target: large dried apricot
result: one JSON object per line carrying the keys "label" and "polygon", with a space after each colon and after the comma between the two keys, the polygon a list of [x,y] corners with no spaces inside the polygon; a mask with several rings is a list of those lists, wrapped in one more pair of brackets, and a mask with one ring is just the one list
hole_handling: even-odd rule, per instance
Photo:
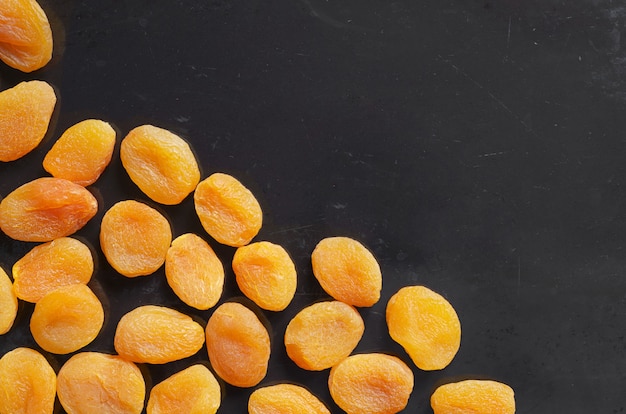
{"label": "large dried apricot", "polygon": [[358,354],[350,356],[331,369],[328,382],[331,396],[337,405],[349,414],[393,414],[402,411],[406,406],[413,389],[414,379],[411,369],[399,358],[389,355],[376,353]]}
{"label": "large dried apricot", "polygon": [[111,160],[114,150],[116,139],[116,133],[110,124],[100,120],[88,119],[69,127],[54,144],[43,159],[43,168],[53,176],[66,179],[83,186],[91,185],[98,179]]}
{"label": "large dried apricot", "polygon": [[234,247],[238,247],[248,244],[258,233],[262,225],[262,211],[258,202],[250,190],[234,177],[223,173],[215,173],[199,183],[195,190],[194,197],[195,208],[201,223],[207,233],[220,243]]}
{"label": "large dried apricot", "polygon": [[281,383],[256,389],[249,397],[248,406],[248,414],[330,414],[329,410],[319,399],[306,389],[297,385],[285,383]]}
{"label": "large dried apricot", "polygon": [[177,296],[186,304],[200,310],[206,310],[214,306],[219,300],[223,291],[224,279],[224,269],[222,263],[208,243],[195,234],[187,233],[176,238],[168,249],[165,261],[165,271],[167,282]]}
{"label": "large dried apricot", "polygon": [[461,326],[457,315],[451,304],[442,296],[423,286],[408,286],[402,288],[389,299],[386,310],[386,319],[390,336],[404,348],[418,368],[425,370],[439,370],[445,368],[452,360],[460,347],[461,333]]}
{"label": "large dried apricot", "polygon": [[515,401],[513,389],[507,385],[496,381],[486,380],[465,380],[459,382],[446,384],[438,387],[431,397],[431,406],[435,414],[511,414],[515,413]]}
{"label": "large dried apricot", "polygon": [[219,306],[209,319],[206,328],[206,335],[207,349],[210,362],[218,376],[228,383],[238,387],[251,387],[256,385],[266,376],[270,354],[270,340],[268,332],[256,315],[244,305],[234,302],[228,302]]}
{"label": "large dried apricot", "polygon": [[335,299],[354,306],[367,307],[374,305],[379,300],[382,287],[382,277],[379,265],[372,253],[359,242],[347,237],[329,237],[320,241],[315,248],[311,257],[314,275],[324,290]]}
{"label": "large dried apricot", "polygon": [[294,263],[283,247],[266,241],[262,241],[240,247],[236,250],[232,262],[232,268],[235,274],[237,283],[242,293],[262,308],[271,311],[280,311],[285,309],[293,299],[297,285],[297,275]]}
{"label": "large dried apricot", "polygon": [[9,277],[4,270],[0,266],[0,335],[7,333],[12,327],[16,317],[18,309],[18,300],[13,288],[13,285]]}
{"label": "large dried apricot", "polygon": [[141,202],[133,200],[127,200],[116,203],[104,214],[101,224],[100,237],[101,248],[107,260],[116,271],[123,275],[128,277],[145,276],[153,273],[163,265],[172,239],[172,232],[169,222],[163,215],[153,208]]}
{"label": "large dried apricot", "polygon": [[50,177],[42,177],[29,182],[15,189],[0,202],[0,227],[4,233],[15,240],[31,242],[45,242],[71,235],[80,229],[97,213],[98,205],[96,198],[87,190],[83,187],[65,179]]}
{"label": "large dried apricot", "polygon": [[301,310],[289,323],[285,331],[284,338],[285,345],[288,356],[300,367],[307,370],[322,370],[332,367],[350,355],[361,339],[365,328],[363,320],[358,312],[354,307],[339,301],[327,301],[313,304]]}
{"label": "large dried apricot", "polygon": [[145,381],[138,367],[133,363],[119,356],[93,352],[84,352],[72,356],[60,369],[57,380],[57,395],[62,406],[68,414],[140,414],[143,410],[146,391]]}
{"label": "large dried apricot", "polygon": [[202,327],[190,317],[176,310],[162,306],[150,305],[145,305],[134,309],[123,316],[118,323],[114,338],[114,347],[118,354],[128,360],[139,363],[163,364],[192,356],[201,349],[205,342],[204,331]]}
{"label": "large dried apricot", "polygon": [[120,158],[124,167],[132,181],[149,197],[156,202],[169,205],[178,204],[194,190],[200,180],[200,171],[194,154],[186,141],[167,130],[150,125],[144,125],[135,128],[128,133],[121,143],[120,152]]}

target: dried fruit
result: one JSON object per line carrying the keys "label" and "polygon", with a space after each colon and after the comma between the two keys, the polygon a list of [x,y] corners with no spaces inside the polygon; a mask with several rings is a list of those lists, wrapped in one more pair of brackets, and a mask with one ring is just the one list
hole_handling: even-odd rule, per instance
{"label": "dried fruit", "polygon": [[57,380],[57,393],[60,403],[68,414],[95,414],[99,413],[116,414],[140,414],[143,410],[146,391],[144,379],[138,367],[133,363],[118,356],[94,352],[84,352],[72,356],[60,369]]}
{"label": "dried fruit", "polygon": [[150,275],[162,266],[172,239],[171,227],[167,219],[155,209],[143,203],[133,200],[127,200],[116,203],[104,214],[101,224],[100,235],[100,242],[101,248],[107,260],[116,271],[125,276],[130,277]]}
{"label": "dried fruit", "polygon": [[232,267],[236,277],[236,281],[242,293],[262,308],[271,311],[280,311],[285,309],[293,299],[297,285],[297,275],[294,263],[283,247],[266,241],[262,241],[239,247],[235,252],[232,263]]}
{"label": "dried fruit", "polygon": [[206,310],[214,306],[220,298],[223,290],[224,280],[224,269],[222,263],[208,243],[195,234],[187,233],[176,238],[168,249],[165,261],[165,271],[167,282],[177,296],[186,304],[200,310]]}
{"label": "dried fruit", "polygon": [[147,414],[168,414],[172,413],[183,414],[215,414],[221,403],[221,391],[219,383],[209,369],[200,364],[195,364],[171,376],[153,387],[150,394],[147,406]]}
{"label": "dried fruit", "polygon": [[257,389],[250,395],[248,405],[248,414],[331,414],[328,409],[319,399],[306,389],[300,386],[292,384],[282,383]]}
{"label": "dried fruit", "polygon": [[348,414],[393,414],[402,411],[406,406],[413,389],[414,381],[413,373],[407,365],[398,358],[390,355],[375,353],[368,354],[358,354],[350,356],[331,369],[328,382],[330,393],[336,404]]}
{"label": "dried fruit", "polygon": [[382,277],[379,265],[372,253],[359,242],[347,237],[329,237],[320,241],[315,248],[311,257],[314,275],[324,290],[335,299],[357,307],[370,307],[379,301],[382,284]]}
{"label": "dried fruit", "polygon": [[515,413],[515,401],[513,389],[507,385],[499,382],[488,380],[466,380],[458,382],[446,384],[437,388],[431,397],[431,405],[435,414],[511,414]]}
{"label": "dried fruit", "polygon": [[210,362],[218,376],[228,383],[238,387],[251,387],[256,385],[266,376],[270,354],[270,340],[268,332],[261,322],[253,312],[242,304],[234,302],[228,302],[219,306],[209,319],[206,328],[207,349]]}
{"label": "dried fruit", "polygon": [[203,328],[189,316],[170,308],[152,305],[145,305],[134,309],[123,316],[118,323],[114,339],[114,345],[116,352],[127,360],[140,363],[162,364],[182,359],[193,355],[201,349],[205,341]]}
{"label": "dried fruit", "polygon": [[358,312],[354,307],[339,301],[327,301],[313,304],[301,310],[289,323],[285,331],[284,340],[287,353],[290,359],[294,361],[300,368],[318,371],[332,367],[350,355],[362,337],[365,327],[363,320]]}
{"label": "dried fruit", "polygon": [[203,227],[217,242],[230,246],[239,247],[248,244],[258,233],[262,225],[262,213],[259,203],[251,192],[240,182],[232,176],[222,173],[215,173],[199,183],[194,194],[195,209]]}
{"label": "dried fruit", "polygon": [[451,304],[442,296],[423,286],[408,286],[402,288],[390,298],[386,310],[386,319],[390,336],[404,348],[418,368],[425,370],[439,370],[445,368],[452,360],[460,347],[461,327],[457,314]]}
{"label": "dried fruit", "polygon": [[49,177],[42,177],[29,182],[15,189],[0,202],[0,227],[4,233],[15,240],[31,242],[45,242],[71,235],[80,229],[96,214],[98,207],[97,201],[93,195],[83,187],[64,179]]}
{"label": "dried fruit", "polygon": [[0,413],[21,414],[53,414],[57,379],[54,371],[46,359],[38,352],[29,348],[16,348],[4,355],[0,360]]}
{"label": "dried fruit", "polygon": [[7,333],[12,327],[16,317],[18,309],[18,301],[15,293],[13,289],[13,285],[9,277],[4,270],[0,267],[0,335]]}
{"label": "dried fruit", "polygon": [[156,202],[169,205],[178,204],[194,190],[200,180],[200,171],[194,154],[186,141],[167,130],[150,125],[143,125],[131,130],[121,142],[120,153],[120,158],[124,167],[132,181],[149,197]]}
{"label": "dried fruit", "polygon": [[66,179],[83,186],[92,185],[100,176],[110,162],[113,154],[116,140],[116,133],[110,124],[100,120],[88,119],[74,125],[66,130],[47,153],[43,161],[43,168],[53,176]]}

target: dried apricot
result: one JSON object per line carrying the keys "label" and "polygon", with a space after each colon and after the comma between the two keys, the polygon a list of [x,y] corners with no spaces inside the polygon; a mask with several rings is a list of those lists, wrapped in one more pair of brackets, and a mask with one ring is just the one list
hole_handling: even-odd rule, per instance
{"label": "dried apricot", "polygon": [[46,134],[56,102],[55,90],[47,83],[43,81],[26,81],[20,83],[12,88],[0,92],[0,161],[8,162],[18,159],[30,152],[38,146]]}
{"label": "dried apricot", "polygon": [[337,405],[349,414],[391,414],[400,412],[405,408],[413,389],[414,379],[411,369],[399,358],[389,355],[376,353],[358,354],[350,356],[331,369],[328,381],[331,396]]}
{"label": "dried apricot", "polygon": [[115,203],[104,215],[101,223],[100,236],[100,242],[101,248],[107,260],[116,271],[123,275],[128,277],[145,276],[153,273],[162,266],[172,239],[172,232],[169,222],[163,215],[153,208],[141,202],[133,200],[128,200]]}
{"label": "dried apricot", "polygon": [[290,359],[294,361],[300,368],[318,371],[332,367],[350,355],[361,339],[365,328],[363,320],[358,312],[354,307],[339,301],[327,301],[313,304],[301,310],[288,324],[284,336],[284,340],[287,353]]}
{"label": "dried apricot", "polygon": [[153,387],[150,394],[147,406],[147,414],[215,414],[221,403],[221,391],[219,383],[209,369],[203,365],[197,363],[171,376]]}
{"label": "dried apricot", "polygon": [[57,380],[55,372],[43,355],[31,348],[16,348],[4,355],[0,360],[0,413],[15,414],[53,414]]}
{"label": "dried apricot", "polygon": [[240,247],[236,250],[232,262],[232,268],[235,274],[237,283],[242,293],[262,308],[271,311],[280,311],[285,309],[293,299],[297,285],[297,275],[294,263],[283,247],[266,241],[262,241]]}
{"label": "dried apricot", "polygon": [[386,319],[390,336],[404,348],[418,368],[425,370],[439,370],[445,368],[452,360],[460,348],[461,328],[457,314],[451,304],[442,296],[423,286],[407,286],[402,288],[389,299],[386,310]]}
{"label": "dried apricot", "polygon": [[133,363],[119,356],[93,352],[84,352],[72,356],[60,369],[57,380],[57,393],[60,403],[68,414],[97,414],[101,413],[114,414],[140,414],[143,410],[146,391],[145,381],[138,367]]}
{"label": "dried apricot", "polygon": [[54,144],[43,159],[43,168],[53,176],[66,179],[83,186],[91,185],[97,180],[111,161],[116,141],[116,131],[106,122],[94,119],[89,119],[80,122],[68,128]]}
{"label": "dried apricot", "polygon": [[44,66],[51,60],[53,48],[53,40],[51,28],[45,13],[36,0],[3,0],[0,4],[0,59],[9,66],[24,72],[31,72]]}
{"label": "dried apricot", "polygon": [[199,183],[194,194],[195,209],[202,225],[209,235],[220,243],[235,247],[245,246],[257,235],[262,225],[262,210],[257,200],[249,189],[234,177],[223,173],[215,173]]}
{"label": "dried apricot", "polygon": [[300,386],[286,383],[283,383],[256,389],[250,396],[248,403],[248,414],[330,414],[329,410],[319,399],[306,389]]}
{"label": "dried apricot", "polygon": [[315,248],[311,257],[314,275],[324,290],[335,299],[357,307],[370,307],[379,301],[382,284],[382,277],[379,265],[372,253],[358,241],[347,237],[329,237],[320,241]]}
{"label": "dried apricot", "polygon": [[4,233],[15,240],[31,242],[45,242],[71,235],[80,229],[97,213],[98,205],[97,201],[91,193],[83,187],[65,179],[50,177],[42,177],[29,182],[19,187],[6,196],[0,203],[0,227]]}
{"label": "dried apricot", "polygon": [[163,364],[192,356],[201,349],[205,341],[203,328],[189,316],[170,308],[153,305],[145,305],[134,309],[124,315],[118,323],[114,338],[114,347],[118,354],[128,360],[139,363]]}
{"label": "dried apricot", "polygon": [[178,136],[167,130],[150,125],[144,125],[135,128],[128,133],[121,143],[120,156],[123,166],[131,179],[146,195],[156,202],[169,205],[178,204],[194,190],[200,180],[200,171],[195,157],[188,143]]}
{"label": "dried apricot", "polygon": [[214,306],[219,300],[223,291],[224,279],[224,269],[222,263],[208,243],[195,234],[187,233],[176,238],[168,249],[165,261],[165,271],[167,282],[177,296],[186,304],[200,310],[206,310]]}
{"label": "dried apricot", "polygon": [[0,335],[7,333],[12,327],[16,317],[18,309],[18,300],[13,288],[13,285],[9,277],[4,270],[0,267]]}
{"label": "dried apricot", "polygon": [[270,342],[269,333],[253,311],[240,303],[228,302],[219,306],[209,319],[206,328],[207,349],[210,362],[218,376],[228,383],[238,387],[251,387],[256,385],[266,376],[270,354]]}
{"label": "dried apricot", "polygon": [[438,387],[431,397],[431,406],[435,414],[511,414],[515,413],[515,401],[513,389],[507,385],[496,381],[486,380],[465,380],[459,382],[446,384]]}

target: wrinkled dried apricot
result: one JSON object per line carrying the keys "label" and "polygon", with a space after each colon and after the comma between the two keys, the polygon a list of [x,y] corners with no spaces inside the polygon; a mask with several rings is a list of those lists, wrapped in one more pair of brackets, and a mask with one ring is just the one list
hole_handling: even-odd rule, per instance
{"label": "wrinkled dried apricot", "polygon": [[80,122],[68,128],[54,144],[43,159],[43,168],[53,176],[66,179],[83,186],[92,185],[100,176],[110,162],[113,154],[116,140],[116,131],[106,122],[94,119],[89,119]]}
{"label": "wrinkled dried apricot", "polygon": [[169,222],[163,215],[153,208],[143,203],[133,200],[127,200],[116,203],[104,214],[101,224],[100,235],[100,242],[101,248],[108,262],[116,271],[125,276],[130,277],[150,275],[162,266],[172,239],[172,232]]}
{"label": "wrinkled dried apricot", "polygon": [[21,414],[53,414],[57,380],[55,372],[44,356],[31,348],[16,348],[4,355],[0,360],[0,413]]}
{"label": "wrinkled dried apricot", "polygon": [[166,254],[165,265],[165,271],[167,282],[177,296],[186,304],[200,310],[206,310],[214,306],[219,300],[223,291],[224,279],[224,269],[222,263],[208,243],[195,234],[189,233],[177,237],[172,243]]}
{"label": "wrinkled dried apricot", "polygon": [[4,269],[0,268],[0,335],[7,333],[12,327],[16,317],[18,309],[18,300],[13,288],[13,284]]}
{"label": "wrinkled dried apricot", "polygon": [[145,381],[138,367],[133,363],[119,356],[93,352],[83,352],[72,356],[60,369],[57,380],[57,393],[60,403],[67,413],[74,414],[96,414],[100,413],[115,414],[140,414],[143,410],[146,391]]}
{"label": "wrinkled dried apricot", "polygon": [[192,356],[201,349],[205,341],[203,328],[189,316],[170,308],[153,305],[145,305],[134,309],[124,315],[118,323],[114,338],[114,346],[117,353],[128,360],[139,363],[163,364]]}
{"label": "wrinkled dried apricot", "polygon": [[423,370],[439,370],[445,368],[452,360],[460,347],[461,327],[457,314],[451,304],[442,296],[423,286],[408,286],[402,288],[392,296],[388,302],[386,310],[386,319],[390,336],[405,349],[417,367]]}
{"label": "wrinkled dried apricot", "polygon": [[515,401],[513,389],[507,385],[496,381],[486,380],[466,380],[458,382],[446,384],[438,387],[431,397],[431,406],[435,414],[511,414],[515,413]]}
{"label": "wrinkled dried apricot", "polygon": [[319,399],[306,389],[300,386],[286,383],[282,383],[257,389],[250,395],[248,403],[248,414],[330,414],[329,410]]}
{"label": "wrinkled dried apricot", "polygon": [[209,319],[206,328],[206,338],[209,360],[217,375],[229,384],[239,387],[251,387],[256,385],[266,376],[270,354],[270,342],[269,333],[255,314],[244,305],[234,302],[228,302],[219,306]]}
{"label": "wrinkled dried apricot", "polygon": [[250,190],[235,178],[223,173],[215,173],[199,183],[194,194],[195,209],[202,225],[209,235],[220,243],[235,247],[243,246],[249,243],[258,233],[262,225],[262,213],[260,205]]}
{"label": "wrinkled dried apricot", "polygon": [[328,381],[331,396],[337,405],[349,414],[390,414],[397,413],[404,409],[413,390],[414,378],[411,369],[399,358],[389,355],[376,353],[358,354],[350,356],[331,369]]}
{"label": "wrinkled dried apricot", "polygon": [[147,414],[215,414],[221,403],[221,391],[219,383],[209,369],[203,365],[197,363],[171,376],[153,387],[150,394],[147,406]]}
{"label": "wrinkled dried apricot", "polygon": [[314,275],[324,290],[335,299],[357,307],[370,307],[379,301],[382,284],[382,277],[379,265],[372,253],[358,241],[347,237],[329,237],[320,241],[315,248],[311,257]]}
{"label": "wrinkled dried apricot", "polygon": [[297,285],[297,275],[294,263],[283,247],[266,241],[262,241],[240,247],[236,250],[232,262],[232,268],[235,274],[237,283],[242,293],[262,308],[271,311],[280,311],[285,309],[293,299]]}
{"label": "wrinkled dried apricot", "polygon": [[142,125],[131,130],[121,142],[120,157],[122,163],[131,180],[149,197],[156,202],[169,205],[178,204],[194,190],[200,180],[200,171],[195,157],[188,143],[178,136],[167,130],[150,125]]}
{"label": "wrinkled dried apricot", "polygon": [[49,177],[42,177],[29,182],[19,187],[6,196],[0,203],[0,227],[4,233],[15,240],[31,242],[46,242],[73,234],[80,229],[97,213],[98,205],[97,201],[91,193],[83,187],[64,179]]}
{"label": "wrinkled dried apricot", "polygon": [[31,72],[44,66],[51,60],[53,48],[53,40],[51,28],[45,13],[36,0],[3,0],[0,4],[0,59],[9,66],[24,72]]}

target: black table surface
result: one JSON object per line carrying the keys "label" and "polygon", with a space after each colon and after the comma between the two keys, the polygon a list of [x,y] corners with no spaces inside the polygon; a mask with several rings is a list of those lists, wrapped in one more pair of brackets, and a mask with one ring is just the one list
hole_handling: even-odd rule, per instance
{"label": "black table surface", "polygon": [[[624,321],[626,314],[626,51],[621,38],[626,32],[626,8],[621,1],[405,0],[245,0],[41,0],[55,33],[54,59],[43,69],[27,75],[0,65],[0,85],[3,90],[25,79],[44,79],[56,87],[59,99],[48,134],[38,148],[18,161],[0,164],[0,194],[4,196],[19,185],[46,174],[41,165],[42,158],[65,128],[90,117],[109,121],[118,131],[116,157],[99,181],[89,188],[101,200],[97,216],[77,234],[92,242],[98,265],[91,284],[107,294],[106,323],[98,339],[83,350],[112,352],[116,321],[127,311],[147,302],[170,306],[206,320],[210,314],[184,306],[168,288],[162,269],[147,278],[127,279],[113,272],[97,245],[100,220],[107,208],[121,199],[148,200],[129,179],[118,160],[119,142],[135,125],[150,124],[169,129],[191,142],[205,177],[216,171],[231,173],[255,193],[264,211],[264,224],[257,238],[284,245],[300,273],[296,298],[283,313],[264,312],[272,327],[272,358],[264,385],[285,381],[303,384],[321,398],[335,414],[342,411],[331,400],[326,384],[328,373],[299,370],[287,357],[281,339],[287,322],[305,305],[327,297],[312,276],[310,254],[321,237],[340,235],[357,238],[375,254],[384,273],[381,302],[361,311],[367,330],[355,352],[385,352],[399,356],[414,369],[415,387],[405,412],[430,413],[429,396],[437,385],[464,378],[491,378],[514,387],[518,413],[616,413],[625,411],[626,370]],[[463,330],[461,349],[452,363],[443,371],[421,372],[386,332],[385,303],[401,286],[422,284],[444,295],[458,311]],[[208,239],[226,265],[227,278],[222,302],[240,295],[229,265],[234,249],[218,245],[202,230],[190,197],[178,206],[160,207],[171,219],[174,235],[192,231]],[[15,328],[0,338],[0,354],[19,346],[37,347],[27,327],[32,306],[22,302]],[[0,264],[10,273],[12,264],[35,245],[0,236]],[[156,383],[193,362],[207,360],[205,348],[191,359],[147,368],[148,384]],[[225,385],[221,413],[245,412],[250,390]],[[69,356],[50,356],[57,369]]]}

